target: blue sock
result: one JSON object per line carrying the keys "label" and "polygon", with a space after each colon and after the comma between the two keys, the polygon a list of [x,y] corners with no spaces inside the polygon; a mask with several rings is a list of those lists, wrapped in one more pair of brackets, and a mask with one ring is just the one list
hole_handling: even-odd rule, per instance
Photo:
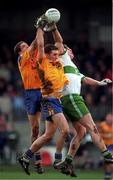
{"label": "blue sock", "polygon": [[28,160],[32,159],[32,158],[34,154],[29,148],[25,153],[24,156],[24,158]]}
{"label": "blue sock", "polygon": [[35,164],[38,164],[41,160],[41,155],[39,151],[38,153],[34,154],[35,160]]}
{"label": "blue sock", "polygon": [[111,178],[111,173],[109,172],[110,173],[106,172],[105,173],[105,178]]}
{"label": "blue sock", "polygon": [[62,159],[62,154],[60,153],[55,153],[55,161],[61,161]]}

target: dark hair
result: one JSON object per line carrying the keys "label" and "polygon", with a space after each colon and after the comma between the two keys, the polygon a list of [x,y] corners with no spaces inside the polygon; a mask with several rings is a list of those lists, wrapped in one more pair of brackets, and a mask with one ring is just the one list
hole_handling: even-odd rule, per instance
{"label": "dark hair", "polygon": [[45,53],[49,54],[49,52],[50,54],[52,50],[58,50],[58,49],[55,45],[51,44],[46,44],[44,50],[45,48]]}
{"label": "dark hair", "polygon": [[23,42],[24,44],[24,41],[21,41],[19,42],[15,45],[14,50],[15,55],[19,55],[17,54],[21,51],[20,46]]}

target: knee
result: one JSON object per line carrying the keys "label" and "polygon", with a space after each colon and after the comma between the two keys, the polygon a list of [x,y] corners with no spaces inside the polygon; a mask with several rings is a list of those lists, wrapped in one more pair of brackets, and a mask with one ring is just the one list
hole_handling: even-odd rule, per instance
{"label": "knee", "polygon": [[62,135],[65,140],[68,136],[69,134],[69,129],[65,129],[62,131]]}
{"label": "knee", "polygon": [[51,134],[49,134],[45,133],[44,136],[45,141],[48,142],[52,139],[53,135]]}

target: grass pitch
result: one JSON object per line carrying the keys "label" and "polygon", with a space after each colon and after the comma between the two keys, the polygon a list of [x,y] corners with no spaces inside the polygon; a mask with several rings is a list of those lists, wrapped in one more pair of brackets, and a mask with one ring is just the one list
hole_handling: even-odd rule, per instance
{"label": "grass pitch", "polygon": [[0,165],[0,180],[27,180],[25,179],[32,180],[36,179],[39,180],[64,180],[68,179],[69,180],[69,179],[84,180],[103,180],[103,172],[100,170],[76,170],[77,177],[76,178],[74,177],[67,176],[63,174],[62,174],[56,170],[52,167],[46,167],[44,168],[45,172],[44,174],[37,174],[32,167],[31,171],[31,175],[30,176],[26,175],[20,166],[6,166]]}

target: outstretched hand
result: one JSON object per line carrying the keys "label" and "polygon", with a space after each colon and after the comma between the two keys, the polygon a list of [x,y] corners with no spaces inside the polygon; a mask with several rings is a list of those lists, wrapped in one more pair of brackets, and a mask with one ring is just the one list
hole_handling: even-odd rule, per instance
{"label": "outstretched hand", "polygon": [[42,29],[46,32],[49,32],[54,31],[58,28],[57,27],[55,23],[56,22],[54,22],[46,24],[44,28]]}
{"label": "outstretched hand", "polygon": [[36,19],[35,25],[33,25],[37,28],[39,28],[39,27],[43,29],[47,23],[48,23],[47,18],[44,13],[43,15]]}
{"label": "outstretched hand", "polygon": [[107,78],[106,78],[101,81],[99,83],[100,86],[104,86],[109,84],[112,83],[112,80],[111,80]]}

